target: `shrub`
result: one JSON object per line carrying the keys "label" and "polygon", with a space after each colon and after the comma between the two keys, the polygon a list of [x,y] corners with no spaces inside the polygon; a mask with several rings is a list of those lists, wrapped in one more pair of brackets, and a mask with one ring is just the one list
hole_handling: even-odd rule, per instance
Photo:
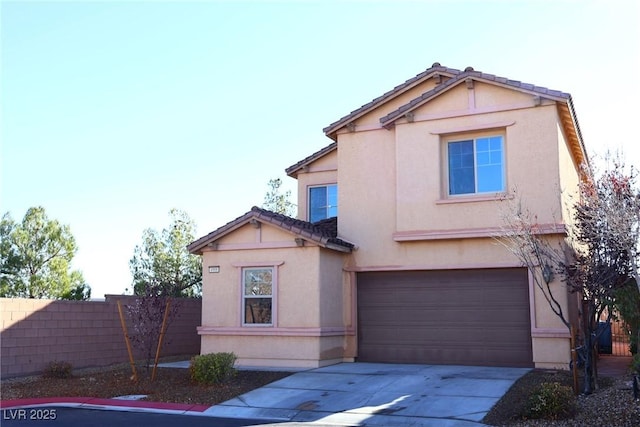
{"label": "shrub", "polygon": [[72,366],[69,362],[61,361],[51,361],[45,368],[43,373],[43,377],[48,378],[62,378],[60,379],[70,378],[72,375]]}
{"label": "shrub", "polygon": [[571,387],[564,386],[557,382],[546,382],[539,385],[530,396],[527,405],[526,414],[527,418],[547,418],[554,419],[563,418],[571,416],[575,409],[576,399]]}
{"label": "shrub", "polygon": [[235,372],[234,365],[237,358],[235,354],[222,352],[196,356],[191,359],[190,368],[190,375],[192,380],[200,384],[204,384],[208,385],[223,382],[233,376]]}

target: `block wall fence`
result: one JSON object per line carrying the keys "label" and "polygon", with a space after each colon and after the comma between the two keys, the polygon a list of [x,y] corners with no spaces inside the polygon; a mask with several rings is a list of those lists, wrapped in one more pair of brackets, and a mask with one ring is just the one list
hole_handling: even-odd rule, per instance
{"label": "block wall fence", "polygon": [[[0,311],[2,326],[0,333],[0,378],[6,378],[41,373],[50,361],[65,361],[71,363],[74,368],[95,367],[128,362],[128,356],[117,305],[117,300],[121,300],[129,334],[133,335],[132,326],[123,306],[135,303],[135,296],[107,295],[105,301],[72,301],[0,298]],[[200,354],[200,337],[195,329],[201,324],[202,299],[177,299],[177,315],[167,329],[161,356]],[[135,352],[136,360],[142,359],[141,354]]]}

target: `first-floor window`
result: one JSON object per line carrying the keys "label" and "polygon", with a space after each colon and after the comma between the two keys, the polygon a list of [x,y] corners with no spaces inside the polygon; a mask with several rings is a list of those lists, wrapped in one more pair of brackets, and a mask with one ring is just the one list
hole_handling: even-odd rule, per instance
{"label": "first-floor window", "polygon": [[244,313],[243,324],[248,325],[272,325],[273,297],[273,267],[261,267],[259,268],[243,268],[243,305]]}
{"label": "first-floor window", "polygon": [[448,164],[448,195],[458,195],[484,193],[501,192],[505,190],[505,180],[503,140],[501,135],[451,141],[447,143]]}

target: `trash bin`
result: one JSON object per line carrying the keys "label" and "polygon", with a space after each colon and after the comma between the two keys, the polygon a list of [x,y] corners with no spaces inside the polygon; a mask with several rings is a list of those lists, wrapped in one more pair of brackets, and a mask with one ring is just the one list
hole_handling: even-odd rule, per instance
{"label": "trash bin", "polygon": [[612,341],[611,324],[606,322],[599,322],[597,332],[599,336],[598,341],[598,350],[599,354],[612,354]]}

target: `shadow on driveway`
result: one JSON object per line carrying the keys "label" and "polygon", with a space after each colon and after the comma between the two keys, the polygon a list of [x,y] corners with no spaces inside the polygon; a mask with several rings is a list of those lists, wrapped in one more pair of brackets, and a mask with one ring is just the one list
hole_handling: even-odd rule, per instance
{"label": "shadow on driveway", "polygon": [[235,417],[265,419],[276,419],[282,422],[304,422],[325,423],[329,425],[436,425],[444,427],[477,427],[486,414],[519,378],[531,369],[525,368],[507,368],[431,365],[413,365],[362,363],[344,363],[295,374],[205,410],[204,414],[225,417]]}

